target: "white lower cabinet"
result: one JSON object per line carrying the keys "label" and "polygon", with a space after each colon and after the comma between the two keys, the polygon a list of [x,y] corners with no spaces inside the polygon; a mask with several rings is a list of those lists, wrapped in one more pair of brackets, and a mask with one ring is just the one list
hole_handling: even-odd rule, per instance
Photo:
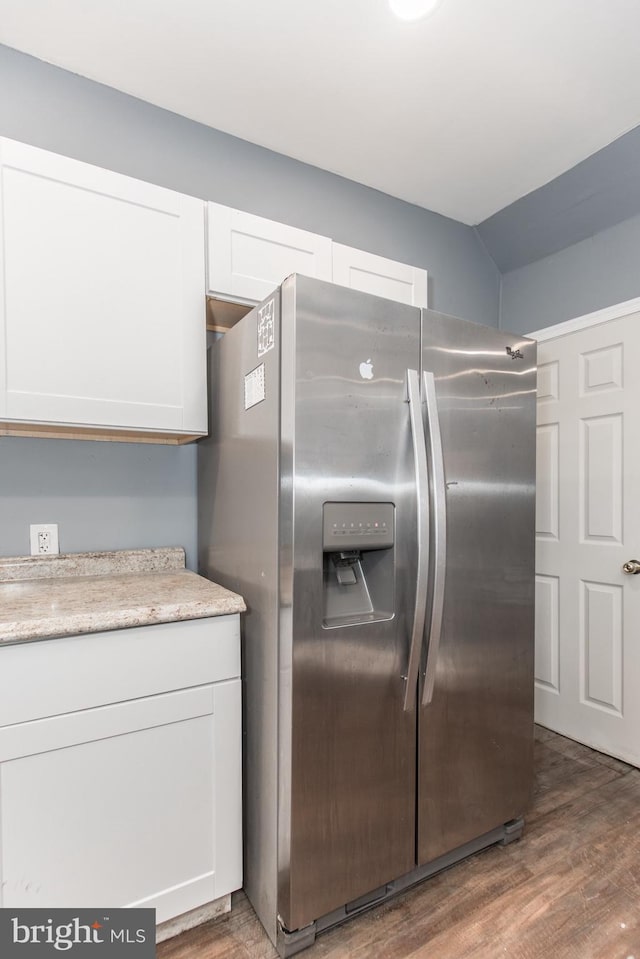
{"label": "white lower cabinet", "polygon": [[[26,701],[33,718],[25,721],[16,695],[15,722],[6,722],[0,729],[1,907],[93,907],[142,906],[155,908],[158,924],[221,898],[242,885],[241,854],[241,704],[238,615],[140,628],[0,648],[2,669],[1,694],[33,674],[35,688]],[[95,707],[77,707],[91,697],[92,673],[96,675]],[[11,696],[5,710],[11,713]]]}

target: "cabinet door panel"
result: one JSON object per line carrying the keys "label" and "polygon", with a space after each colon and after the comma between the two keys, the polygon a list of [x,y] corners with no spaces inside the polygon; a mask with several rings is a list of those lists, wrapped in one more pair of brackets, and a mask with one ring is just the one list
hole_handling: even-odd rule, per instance
{"label": "cabinet door panel", "polygon": [[[221,897],[241,884],[240,783],[240,680],[53,719],[53,732],[46,732],[41,722],[41,751],[2,764],[0,776],[0,811],[3,885],[1,903],[3,907],[70,907],[147,905],[156,908],[158,923]],[[108,728],[108,721],[118,733],[101,738],[92,738]],[[220,851],[216,846],[227,829]]]}
{"label": "cabinet door panel", "polygon": [[331,280],[331,239],[214,203],[208,203],[208,288],[211,293],[252,301],[259,301],[269,294],[289,275],[296,273],[327,280]]}
{"label": "cabinet door panel", "polygon": [[333,282],[345,286],[414,306],[427,307],[428,276],[426,271],[364,251],[335,243],[333,243]]}
{"label": "cabinet door panel", "polygon": [[213,685],[206,685],[196,688],[175,691],[167,694],[133,700],[8,726],[0,727],[0,763],[59,749],[66,749],[86,742],[101,740],[157,726],[189,720],[213,713]]}
{"label": "cabinet door panel", "polygon": [[16,420],[181,431],[207,431],[204,404],[204,218],[202,201],[8,140],[2,142],[2,208],[4,235],[2,266],[4,289],[4,344],[7,375],[5,417]]}

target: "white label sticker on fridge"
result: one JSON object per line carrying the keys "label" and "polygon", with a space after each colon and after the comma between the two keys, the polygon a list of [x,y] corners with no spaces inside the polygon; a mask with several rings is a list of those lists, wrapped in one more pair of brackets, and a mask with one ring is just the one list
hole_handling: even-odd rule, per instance
{"label": "white label sticker on fridge", "polygon": [[247,410],[265,399],[265,366],[262,364],[244,376],[244,408]]}
{"label": "white label sticker on fridge", "polygon": [[275,347],[275,341],[274,312],[275,302],[272,298],[258,310],[258,316],[257,335],[258,357],[262,356]]}

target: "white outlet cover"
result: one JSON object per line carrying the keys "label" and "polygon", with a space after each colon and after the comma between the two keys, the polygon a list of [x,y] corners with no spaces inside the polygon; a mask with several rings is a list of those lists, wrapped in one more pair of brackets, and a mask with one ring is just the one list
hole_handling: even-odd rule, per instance
{"label": "white outlet cover", "polygon": [[[31,556],[59,554],[58,524],[30,524],[30,546]],[[43,533],[46,540],[46,548],[42,548],[41,537]]]}

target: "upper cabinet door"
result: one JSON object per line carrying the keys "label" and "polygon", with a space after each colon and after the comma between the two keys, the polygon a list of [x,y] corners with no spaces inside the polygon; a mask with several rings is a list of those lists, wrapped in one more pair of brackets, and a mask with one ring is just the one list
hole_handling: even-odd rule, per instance
{"label": "upper cabinet door", "polygon": [[387,298],[410,305],[422,307],[427,307],[428,276],[426,271],[418,268],[350,247],[333,243],[333,282],[341,285]]}
{"label": "upper cabinet door", "polygon": [[208,253],[207,257],[208,275],[208,291],[214,295],[252,301],[258,301],[269,295],[288,276],[294,273],[331,281],[332,275],[331,252],[332,242],[328,238],[214,203],[208,203]]}
{"label": "upper cabinet door", "polygon": [[1,141],[0,336],[0,417],[6,421],[97,426],[101,428],[183,433],[206,433],[206,365],[204,277],[204,202],[163,188],[6,139]]}

